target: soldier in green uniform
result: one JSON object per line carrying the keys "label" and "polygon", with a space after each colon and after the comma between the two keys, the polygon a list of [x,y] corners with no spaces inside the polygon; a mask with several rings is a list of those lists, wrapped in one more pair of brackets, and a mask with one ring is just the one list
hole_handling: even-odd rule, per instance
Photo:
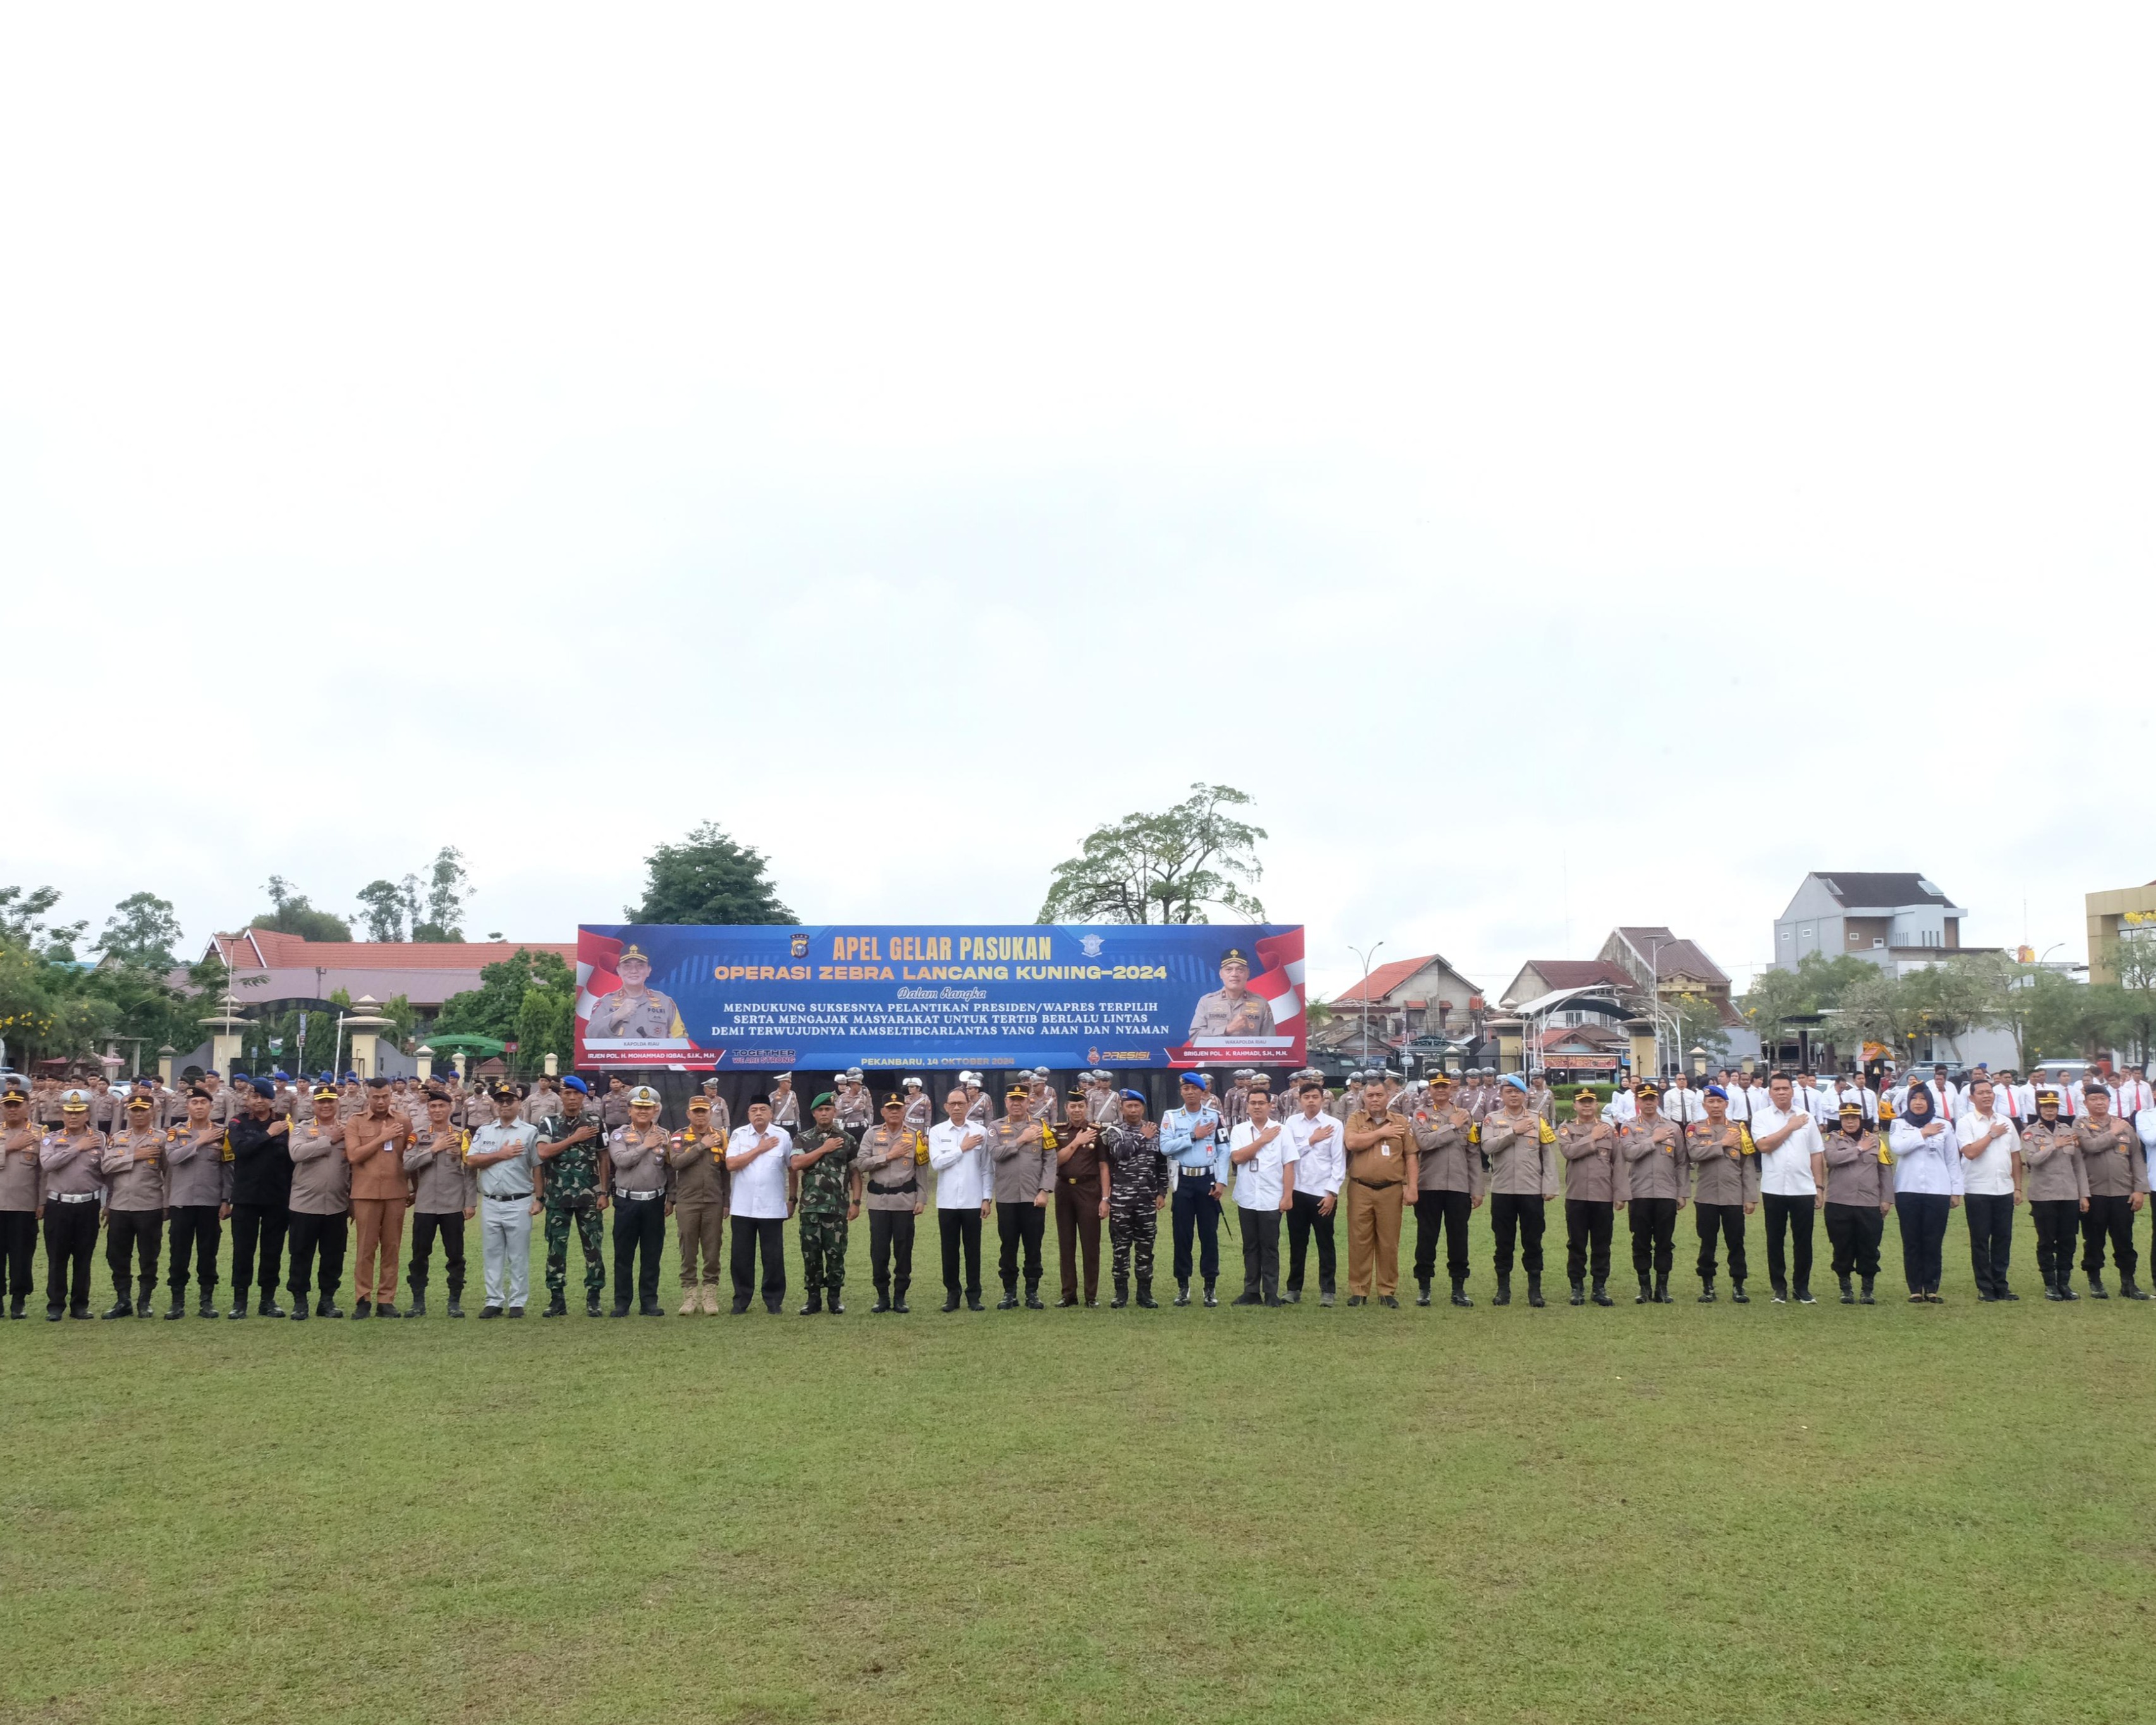
{"label": "soldier in green uniform", "polygon": [[819,1093],[811,1104],[811,1124],[795,1135],[790,1159],[808,1297],[798,1315],[813,1315],[824,1310],[827,1291],[829,1309],[834,1315],[844,1312],[841,1298],[850,1220],[860,1214],[861,1176],[854,1166],[859,1147],[854,1137],[835,1123],[836,1103],[832,1092]]}
{"label": "soldier in green uniform", "polygon": [[566,1286],[568,1238],[572,1223],[582,1245],[585,1269],[588,1316],[599,1317],[605,1281],[601,1213],[607,1208],[608,1170],[601,1121],[588,1104],[588,1087],[582,1078],[572,1076],[562,1080],[562,1111],[538,1122],[536,1147],[547,1255],[545,1280],[551,1298],[544,1317],[567,1316]]}

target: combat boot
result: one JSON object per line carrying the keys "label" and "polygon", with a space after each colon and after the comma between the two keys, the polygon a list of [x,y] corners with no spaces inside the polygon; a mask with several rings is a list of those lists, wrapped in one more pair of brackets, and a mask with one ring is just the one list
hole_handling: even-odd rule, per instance
{"label": "combat boot", "polygon": [[1152,1296],[1151,1278],[1140,1278],[1137,1283],[1136,1304],[1142,1308],[1154,1309],[1158,1306]]}
{"label": "combat boot", "polygon": [[565,1290],[557,1289],[552,1291],[548,1306],[542,1314],[542,1317],[557,1317],[567,1315],[567,1307]]}
{"label": "combat boot", "polygon": [[1739,1279],[1732,1281],[1732,1303],[1742,1304],[1749,1303],[1743,1280]]}
{"label": "combat boot", "polygon": [[1837,1278],[1839,1285],[1840,1304],[1856,1304],[1856,1296],[1853,1290],[1851,1278],[1848,1274],[1840,1274]]}
{"label": "combat boot", "polygon": [[1018,1309],[1019,1302],[1015,1281],[1006,1281],[1004,1285],[1004,1296],[998,1302],[997,1309],[1000,1311]]}
{"label": "combat boot", "polygon": [[2149,1292],[2140,1289],[2133,1274],[2123,1274],[2120,1291],[2122,1297],[2133,1301],[2148,1301],[2152,1297]]}
{"label": "combat boot", "polygon": [[[259,1295],[258,1303],[258,1315],[267,1317],[282,1318],[286,1317],[286,1312],[276,1301],[272,1292],[264,1291]],[[382,1308],[385,1312],[389,1312],[391,1308]]]}
{"label": "combat boot", "polygon": [[1668,1281],[1666,1276],[1656,1276],[1654,1298],[1656,1303],[1667,1304],[1671,1303],[1668,1291]]}
{"label": "combat boot", "polygon": [[1509,1274],[1501,1273],[1496,1276],[1496,1290],[1492,1300],[1493,1306],[1504,1307],[1511,1304],[1511,1279]]}
{"label": "combat boot", "polygon": [[1653,1297],[1650,1280],[1647,1276],[1642,1275],[1638,1277],[1638,1291],[1635,1296],[1635,1304],[1652,1303]]}
{"label": "combat boot", "polygon": [[1585,1286],[1583,1280],[1574,1279],[1570,1281],[1570,1304],[1575,1307],[1584,1306],[1586,1302]]}
{"label": "combat boot", "polygon": [[304,1292],[295,1291],[295,1307],[291,1313],[291,1322],[307,1322],[310,1316],[307,1302]]}
{"label": "combat boot", "polygon": [[1419,1291],[1415,1304],[1419,1307],[1426,1307],[1431,1305],[1431,1278],[1418,1278]]}
{"label": "combat boot", "polygon": [[1188,1307],[1190,1302],[1189,1284],[1188,1279],[1178,1279],[1178,1292],[1173,1302],[1175,1307]]}
{"label": "combat boot", "polygon": [[[168,1320],[182,1319],[186,1315],[183,1291],[176,1287],[172,1292],[170,1303],[164,1317]],[[12,1315],[20,1316],[19,1307],[21,1301],[17,1302],[18,1310]]]}
{"label": "combat boot", "polygon": [[1126,1276],[1117,1276],[1113,1277],[1113,1296],[1111,1301],[1111,1309],[1122,1309],[1129,1304],[1128,1281]]}
{"label": "combat boot", "polygon": [[1027,1281],[1024,1300],[1025,1308],[1034,1310],[1042,1310],[1046,1309],[1039,1296],[1039,1279],[1030,1279]]}
{"label": "combat boot", "polygon": [[1218,1303],[1215,1290],[1215,1282],[1210,1279],[1204,1281],[1203,1293],[1203,1304],[1207,1307],[1216,1307]]}
{"label": "combat boot", "polygon": [[1871,1305],[1876,1303],[1874,1293],[1874,1279],[1870,1276],[1861,1277],[1858,1304]]}
{"label": "combat boot", "polygon": [[101,1315],[101,1318],[108,1320],[130,1317],[133,1315],[132,1304],[126,1292],[121,1291],[113,1305]]}
{"label": "combat boot", "polygon": [[1456,1276],[1452,1279],[1450,1302],[1455,1307],[1471,1308],[1475,1303],[1466,1293],[1466,1277]]}
{"label": "combat boot", "polygon": [[720,1299],[718,1289],[715,1285],[706,1282],[702,1287],[701,1292],[701,1310],[706,1315],[716,1316],[720,1314]]}
{"label": "combat boot", "polygon": [[887,1283],[880,1282],[875,1285],[875,1297],[870,1310],[872,1315],[885,1313],[891,1309]]}
{"label": "combat boot", "polygon": [[460,1294],[452,1293],[448,1300],[445,1314],[451,1319],[460,1319],[466,1316],[460,1304]]}
{"label": "combat boot", "polygon": [[217,1319],[220,1315],[215,1307],[212,1294],[206,1290],[200,1293],[197,1315],[198,1318]]}
{"label": "combat boot", "polygon": [[2087,1276],[2090,1297],[2099,1300],[2107,1300],[2109,1296],[2100,1271],[2090,1271]]}
{"label": "combat boot", "polygon": [[1547,1305],[1542,1291],[1540,1275],[1531,1274],[1528,1278],[1528,1303],[1531,1307],[1539,1309]]}
{"label": "combat boot", "polygon": [[686,1316],[697,1315],[701,1312],[701,1298],[697,1290],[691,1288],[685,1291],[678,1315]]}
{"label": "combat boot", "polygon": [[1717,1297],[1715,1291],[1714,1277],[1711,1274],[1702,1276],[1702,1293],[1698,1296],[1697,1303],[1715,1303]]}
{"label": "combat boot", "polygon": [[823,1310],[823,1299],[821,1289],[813,1288],[809,1291],[806,1303],[799,1310],[798,1315],[806,1316],[820,1314]]}
{"label": "combat boot", "polygon": [[910,1283],[895,1283],[891,1309],[894,1314],[906,1314],[911,1312],[906,1296]]}
{"label": "combat boot", "polygon": [[18,1295],[12,1299],[8,1314],[10,1320],[23,1320],[26,1317],[26,1296]]}
{"label": "combat boot", "polygon": [[845,1309],[842,1302],[838,1288],[834,1287],[827,1290],[826,1302],[826,1312],[831,1315],[842,1315]]}
{"label": "combat boot", "polygon": [[424,1317],[427,1312],[426,1295],[424,1289],[415,1286],[411,1289],[409,1303],[406,1313],[407,1317],[414,1319]]}
{"label": "combat boot", "polygon": [[335,1303],[332,1296],[327,1293],[323,1293],[317,1301],[315,1315],[318,1317],[331,1319],[342,1319],[345,1314]]}
{"label": "combat boot", "polygon": [[1591,1296],[1593,1303],[1599,1307],[1609,1307],[1614,1306],[1614,1301],[1608,1292],[1605,1280],[1596,1280],[1593,1286]]}
{"label": "combat boot", "polygon": [[146,1318],[153,1316],[153,1296],[155,1290],[155,1284],[153,1280],[145,1280],[141,1282],[136,1303],[136,1313],[139,1317]]}
{"label": "combat boot", "polygon": [[586,1305],[586,1316],[595,1318],[602,1316],[602,1302],[600,1292],[595,1291],[588,1291]]}

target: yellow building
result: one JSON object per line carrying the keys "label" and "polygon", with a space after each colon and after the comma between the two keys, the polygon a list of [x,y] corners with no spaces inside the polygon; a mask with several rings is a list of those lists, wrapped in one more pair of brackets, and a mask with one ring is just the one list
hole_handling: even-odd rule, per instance
{"label": "yellow building", "polygon": [[2089,982],[2092,984],[2114,983],[2118,978],[2105,960],[2109,948],[2124,937],[2146,930],[2148,938],[2156,939],[2156,880],[2141,886],[2089,893],[2085,896]]}

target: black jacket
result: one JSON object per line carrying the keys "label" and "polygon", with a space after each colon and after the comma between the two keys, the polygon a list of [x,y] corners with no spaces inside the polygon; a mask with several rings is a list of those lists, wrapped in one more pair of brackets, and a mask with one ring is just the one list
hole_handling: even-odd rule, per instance
{"label": "black jacket", "polygon": [[241,1115],[229,1123],[227,1137],[234,1165],[233,1203],[283,1209],[288,1206],[293,1172],[286,1133],[270,1134],[274,1119],[257,1121],[250,1115]]}

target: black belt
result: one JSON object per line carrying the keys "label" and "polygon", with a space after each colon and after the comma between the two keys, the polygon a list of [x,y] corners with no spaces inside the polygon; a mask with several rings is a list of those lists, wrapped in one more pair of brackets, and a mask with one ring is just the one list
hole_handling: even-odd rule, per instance
{"label": "black belt", "polygon": [[909,1180],[903,1184],[892,1186],[880,1185],[872,1182],[867,1183],[867,1189],[872,1194],[895,1195],[916,1193],[919,1189],[919,1181],[916,1178]]}
{"label": "black belt", "polygon": [[1354,1183],[1373,1190],[1381,1190],[1392,1189],[1404,1186],[1404,1180],[1385,1182],[1373,1182],[1352,1176]]}
{"label": "black belt", "polygon": [[521,1194],[500,1194],[482,1193],[480,1196],[497,1201],[529,1201],[533,1194],[529,1189]]}

